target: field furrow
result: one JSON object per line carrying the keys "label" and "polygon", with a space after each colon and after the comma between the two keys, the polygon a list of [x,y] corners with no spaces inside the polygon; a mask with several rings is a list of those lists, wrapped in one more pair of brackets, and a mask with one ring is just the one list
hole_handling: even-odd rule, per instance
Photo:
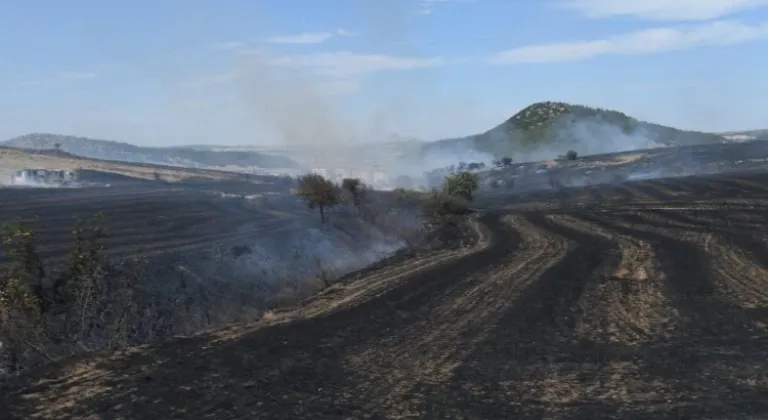
{"label": "field furrow", "polygon": [[618,248],[614,255],[606,255],[602,266],[596,270],[588,281],[588,286],[581,301],[582,313],[579,322],[579,332],[584,337],[597,342],[636,344],[666,336],[674,326],[677,315],[664,293],[663,284],[666,274],[660,269],[658,259],[652,245],[646,241],[612,231],[574,216],[559,216],[559,222],[585,233],[594,235],[616,244]]}
{"label": "field furrow", "polygon": [[[433,301],[411,313],[397,313],[398,317],[417,317],[417,321],[370,342],[362,342],[359,349],[349,354],[346,365],[353,372],[366,372],[364,381],[377,383],[376,394],[370,397],[381,398],[386,392],[385,400],[395,403],[402,400],[403,396],[414,393],[425,381],[432,386],[446,386],[453,378],[456,370],[472,352],[478,351],[486,337],[486,333],[498,324],[498,318],[509,308],[517,305],[524,290],[537,280],[539,275],[564,257],[569,247],[563,239],[539,230],[518,217],[510,216],[503,221],[516,233],[496,230],[495,235],[508,235],[521,238],[513,243],[497,238],[494,246],[503,248],[505,254],[492,265],[481,267],[449,288],[433,292]],[[425,401],[410,401],[423,404]]]}
{"label": "field furrow", "polygon": [[[716,277],[719,281],[718,285],[724,294],[731,298],[733,303],[745,308],[756,309],[768,309],[768,270],[754,259],[746,250],[740,247],[739,243],[728,237],[720,237],[713,235],[708,235],[704,243],[704,248],[711,257],[712,268]],[[764,325],[768,320],[768,316],[761,321]]]}

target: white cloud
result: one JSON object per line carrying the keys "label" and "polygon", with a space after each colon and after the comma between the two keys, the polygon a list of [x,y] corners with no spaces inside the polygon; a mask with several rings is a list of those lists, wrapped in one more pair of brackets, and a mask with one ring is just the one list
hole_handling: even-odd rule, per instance
{"label": "white cloud", "polygon": [[359,76],[364,74],[382,71],[403,70],[438,67],[445,63],[440,57],[425,58],[415,57],[400,57],[377,54],[359,54],[348,52],[330,52],[328,53],[321,53],[298,55],[286,55],[266,58],[269,64],[277,66],[308,69],[325,76],[336,77],[342,77]]}
{"label": "white cloud", "polygon": [[632,16],[640,19],[672,21],[685,21],[708,20],[719,18],[731,14],[761,7],[768,5],[768,0],[560,0],[557,4],[563,8],[575,11],[591,18],[601,18],[621,16]]}
{"label": "white cloud", "polygon": [[[258,67],[254,70],[253,68],[245,67],[238,70],[206,75],[179,82],[176,86],[186,92],[201,91],[207,89],[217,89],[223,86],[230,84],[249,80],[256,72],[256,77],[262,77],[261,71]],[[326,95],[339,95],[357,92],[360,88],[360,80],[355,78],[343,79],[336,79],[329,78],[315,81],[312,87],[319,93]]]}
{"label": "white cloud", "polygon": [[422,15],[430,15],[434,13],[437,7],[453,3],[470,3],[478,0],[417,0],[418,6],[416,13]]}
{"label": "white cloud", "polygon": [[197,90],[211,88],[254,77],[254,72],[259,73],[267,72],[271,75],[310,80],[318,91],[324,94],[345,94],[358,91],[364,77],[373,73],[388,71],[403,71],[417,69],[434,68],[447,63],[440,57],[404,57],[379,54],[361,54],[349,52],[333,52],[298,54],[276,54],[264,49],[242,49],[240,44],[222,43],[221,47],[235,52],[244,59],[244,65],[235,70],[206,75],[182,81],[175,85],[182,90]]}
{"label": "white cloud", "polygon": [[266,39],[266,42],[274,44],[319,44],[327,41],[335,37],[348,37],[353,35],[353,33],[344,29],[337,29],[336,31],[318,32],[309,32],[298,34],[283,36],[277,36]]}
{"label": "white cloud", "polygon": [[67,73],[62,73],[55,76],[54,79],[58,81],[62,81],[66,82],[84,80],[88,80],[96,78],[97,74],[94,72],[65,72]]}
{"label": "white cloud", "polygon": [[318,86],[319,92],[326,95],[340,95],[354,93],[360,90],[361,84],[359,80],[355,79],[350,79],[346,80],[332,80],[321,83]]}
{"label": "white cloud", "polygon": [[247,43],[240,41],[227,41],[225,42],[221,42],[213,45],[214,49],[229,51],[238,50],[247,47]]}
{"label": "white cloud", "polygon": [[706,46],[725,46],[768,38],[768,22],[752,25],[734,21],[718,21],[684,28],[658,28],[629,33],[600,40],[578,41],[535,45],[522,47],[500,52],[492,56],[490,62],[497,64],[559,62],[584,60],[602,55],[639,55],[682,50]]}
{"label": "white cloud", "polygon": [[25,85],[60,84],[67,84],[96,78],[97,74],[94,72],[63,72],[50,77],[34,80],[30,80],[22,83]]}
{"label": "white cloud", "polygon": [[178,87],[185,90],[196,90],[219,86],[223,84],[229,83],[243,75],[243,71],[227,71],[229,72],[224,72],[206,75],[197,77],[177,83]]}

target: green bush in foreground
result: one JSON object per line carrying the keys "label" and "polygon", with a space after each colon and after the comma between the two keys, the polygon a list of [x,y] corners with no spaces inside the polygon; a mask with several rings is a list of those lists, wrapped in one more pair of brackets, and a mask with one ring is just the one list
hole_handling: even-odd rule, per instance
{"label": "green bush in foreground", "polygon": [[434,190],[428,195],[424,201],[422,212],[428,223],[439,226],[454,223],[461,217],[469,213],[469,203],[474,199],[474,195],[479,186],[479,180],[477,175],[467,171],[463,171],[448,176],[444,179],[441,190]]}
{"label": "green bush in foreground", "polygon": [[479,184],[478,175],[467,171],[463,171],[447,176],[444,180],[442,186],[442,192],[447,195],[465,200],[470,202],[474,199],[474,194],[478,188]]}

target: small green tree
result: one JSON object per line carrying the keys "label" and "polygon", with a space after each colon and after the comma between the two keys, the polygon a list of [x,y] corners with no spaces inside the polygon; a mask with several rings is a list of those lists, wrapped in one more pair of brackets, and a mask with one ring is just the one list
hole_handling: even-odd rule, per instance
{"label": "small green tree", "polygon": [[6,223],[2,228],[2,242],[4,250],[11,262],[5,275],[0,284],[0,303],[4,305],[12,302],[30,309],[36,309],[42,311],[43,307],[42,284],[46,274],[43,262],[37,250],[38,238],[33,228],[21,221]]}
{"label": "small green tree", "polygon": [[450,196],[456,197],[468,201],[472,201],[475,193],[479,186],[479,182],[478,175],[470,172],[463,171],[448,176],[444,179],[442,187],[442,192]]}
{"label": "small green tree", "polygon": [[467,213],[468,209],[466,200],[446,193],[443,191],[432,190],[424,201],[422,209],[422,213],[426,221],[433,225],[442,226],[449,225],[455,223],[457,218]]}
{"label": "small green tree", "polygon": [[341,189],[331,181],[318,174],[307,174],[299,178],[296,192],[296,196],[305,201],[310,209],[319,209],[322,223],[325,223],[325,209],[339,204],[341,199]]}
{"label": "small green tree", "polygon": [[501,160],[501,165],[504,166],[511,166],[512,162],[513,164],[513,159],[510,157],[503,157]]}
{"label": "small green tree", "polygon": [[65,269],[52,272],[44,269],[44,263],[37,250],[38,238],[33,227],[22,222],[14,222],[4,225],[2,231],[2,244],[9,263],[0,275],[0,342],[4,343],[0,350],[0,359],[4,358],[9,361],[13,370],[18,370],[22,365],[33,366],[43,361],[53,361],[71,354],[78,349],[87,349],[91,343],[101,338],[112,340],[115,336],[103,337],[113,325],[120,329],[115,314],[124,314],[124,306],[115,292],[115,279],[106,275],[106,247],[104,240],[107,236],[103,215],[97,215],[88,225],[79,224],[72,230],[73,242]]}
{"label": "small green tree", "polygon": [[577,159],[578,158],[578,154],[576,151],[570,150],[565,154],[565,158],[572,161]]}
{"label": "small green tree", "polygon": [[0,276],[0,340],[3,344],[0,348],[0,356],[9,362],[11,372],[17,372],[25,363],[32,348],[27,343],[44,334],[45,325],[42,321],[45,310],[45,297],[43,293],[43,283],[46,273],[37,249],[37,236],[31,226],[20,221],[6,223],[2,228],[2,249],[10,261],[6,269]]}

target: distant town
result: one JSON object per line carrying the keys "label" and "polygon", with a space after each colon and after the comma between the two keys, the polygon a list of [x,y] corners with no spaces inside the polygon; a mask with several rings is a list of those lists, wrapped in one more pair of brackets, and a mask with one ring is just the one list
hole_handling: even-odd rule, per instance
{"label": "distant town", "polygon": [[389,185],[390,181],[389,176],[385,173],[381,171],[358,171],[343,169],[312,168],[312,172],[335,181],[340,181],[345,178],[357,178],[370,185],[381,186]]}

